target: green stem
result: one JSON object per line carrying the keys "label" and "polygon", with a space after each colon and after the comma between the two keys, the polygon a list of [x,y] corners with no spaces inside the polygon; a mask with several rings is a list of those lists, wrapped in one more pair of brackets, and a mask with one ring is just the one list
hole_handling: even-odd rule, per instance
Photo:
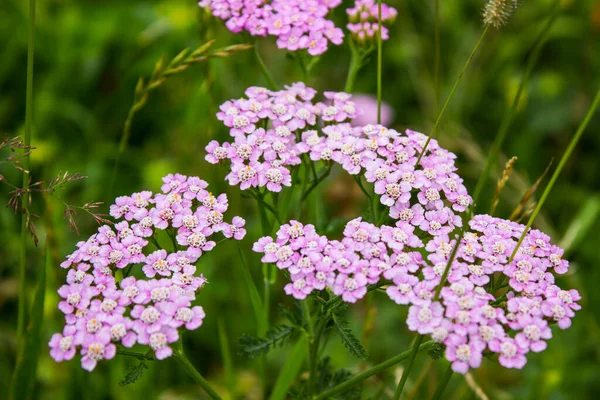
{"label": "green stem", "polygon": [[[26,152],[31,143],[31,135],[33,120],[33,80],[34,58],[35,18],[36,0],[29,0],[29,7],[28,45],[27,60],[26,104],[26,111],[25,130],[23,143],[26,148],[24,151]],[[23,212],[21,219],[20,245],[19,262],[19,286],[18,309],[17,336],[17,344],[20,344],[23,339],[26,323],[27,314],[26,309],[26,282],[27,250],[28,224],[29,212]],[[29,155],[24,155],[22,167],[24,169],[22,179],[22,184],[23,190],[27,188],[29,183],[30,169],[30,160]],[[21,204],[23,209],[27,210],[29,206],[30,197],[26,189],[22,195]]]}
{"label": "green stem", "polygon": [[453,371],[450,364],[445,371],[441,381],[434,394],[432,398],[432,400],[437,400],[442,398],[442,395],[450,380],[453,374]]}
{"label": "green stem", "polygon": [[431,349],[438,344],[432,341],[429,341],[419,346],[415,345],[414,347],[373,367],[338,385],[333,388],[326,391],[315,397],[314,400],[322,400],[343,392],[355,385],[365,380],[381,371],[401,362],[410,357],[414,351],[425,351]]}
{"label": "green stem", "polygon": [[412,348],[409,357],[408,365],[407,365],[402,374],[401,379],[395,392],[393,398],[394,400],[398,400],[403,390],[413,365],[415,359],[420,347],[421,343],[423,339],[423,335],[419,335],[416,339],[415,343]]}
{"label": "green stem", "polygon": [[484,186],[489,176],[492,167],[496,160],[508,133],[509,128],[513,122],[520,100],[522,93],[528,82],[533,68],[537,62],[542,48],[547,40],[547,34],[560,13],[559,0],[554,3],[554,10],[545,25],[539,33],[533,50],[527,64],[525,72],[523,75],[516,93],[510,108],[506,114],[505,114],[494,141],[489,151],[483,171],[478,180],[473,197],[472,209],[474,214],[477,207],[478,201]]}
{"label": "green stem", "polygon": [[202,376],[191,363],[184,353],[182,345],[180,348],[174,351],[174,358],[186,371],[194,380],[195,382],[199,384],[210,397],[215,400],[221,400],[221,398],[218,394]]}
{"label": "green stem", "polygon": [[471,52],[453,87],[442,108],[442,109],[438,115],[431,134],[428,138],[417,160],[416,165],[418,165],[421,159],[425,153],[430,142],[432,138],[436,137],[440,122],[455,92],[466,70],[474,57],[484,38],[489,29],[489,25],[486,26],[478,40],[475,46]]}
{"label": "green stem", "polygon": [[347,93],[351,93],[353,89],[356,78],[359,71],[362,66],[363,60],[363,56],[356,47],[352,39],[353,38],[349,38],[349,43],[351,50],[351,59],[348,73],[347,77],[344,91]]}
{"label": "green stem", "polygon": [[319,352],[320,340],[325,326],[329,318],[329,313],[321,319],[315,327],[311,317],[308,302],[304,301],[303,304],[303,308],[309,322],[309,335],[308,339],[309,341],[308,356],[309,368],[309,380],[308,391],[309,397],[312,397],[316,388],[316,382],[318,358]]}
{"label": "green stem", "polygon": [[328,177],[331,171],[332,167],[333,164],[331,164],[322,175],[312,182],[310,186],[307,188],[302,197],[302,201],[306,200],[306,199],[309,195],[322,181]]}
{"label": "green stem", "polygon": [[154,361],[156,359],[155,358],[147,353],[141,353],[120,349],[118,349],[116,354],[119,355],[127,356],[135,358],[141,361],[144,360],[150,361]]}
{"label": "green stem", "polygon": [[[584,119],[579,126],[574,136],[571,140],[568,146],[551,178],[542,195],[529,219],[527,224],[522,234],[507,263],[508,264],[512,262],[524,240],[552,189],[561,172],[572,153],[582,135],[600,103],[600,91],[599,89]],[[496,284],[496,287],[501,287],[505,277],[503,274]]]}
{"label": "green stem", "polygon": [[258,46],[258,42],[255,42],[254,46],[254,50],[259,66],[269,85],[272,90],[278,90],[279,86],[273,77],[271,73],[262,58],[259,52]]}
{"label": "green stem", "polygon": [[433,301],[437,301],[440,296],[442,288],[443,287],[449,273],[452,264],[457,254],[458,249],[462,240],[467,229],[468,221],[467,221],[461,230],[458,236],[456,244],[454,245],[448,261],[445,268],[440,281],[439,285],[437,286]]}
{"label": "green stem", "polygon": [[434,67],[434,80],[435,102],[434,100],[435,108],[435,115],[437,115],[439,111],[440,84],[440,60],[441,56],[440,43],[440,25],[441,27],[439,4],[439,0],[434,0],[434,16],[435,20],[434,39],[435,54]]}
{"label": "green stem", "polygon": [[377,123],[380,124],[381,122],[381,113],[382,91],[382,5],[381,0],[378,0],[378,24],[377,47]]}

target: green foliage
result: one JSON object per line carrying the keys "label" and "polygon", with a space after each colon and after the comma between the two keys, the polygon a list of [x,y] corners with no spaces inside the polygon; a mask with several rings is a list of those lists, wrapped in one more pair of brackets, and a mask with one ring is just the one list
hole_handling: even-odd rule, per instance
{"label": "green foliage", "polygon": [[244,278],[245,284],[249,292],[252,307],[257,327],[258,334],[261,335],[265,333],[267,328],[267,323],[263,309],[263,305],[257,288],[251,275],[246,258],[241,248],[238,245],[238,251],[241,262],[238,262],[242,271],[242,274]]}
{"label": "green foliage", "polygon": [[[325,357],[320,360],[317,366],[318,374],[316,384],[317,393],[322,393],[337,386],[351,378],[353,374],[350,370],[344,369],[335,370],[331,362],[330,357]],[[362,390],[361,389],[362,385],[355,385],[336,395],[333,398],[341,400],[356,400],[361,399]],[[307,382],[303,381],[293,387],[290,392],[290,398],[295,399],[304,399],[308,398],[307,391]]]}
{"label": "green foliage", "polygon": [[307,354],[308,346],[308,342],[305,335],[299,340],[296,344],[283,366],[274,387],[269,400],[281,400],[289,398],[288,395],[288,391],[294,382]]}
{"label": "green foliage", "polygon": [[289,308],[284,306],[283,304],[279,304],[279,313],[285,318],[294,326],[299,328],[303,327],[306,323],[304,315],[302,311],[302,306],[300,301],[294,301],[293,307]]}
{"label": "green foliage", "polygon": [[349,352],[360,359],[367,359],[368,355],[366,350],[360,341],[355,335],[352,331],[350,327],[348,322],[339,318],[336,314],[332,314],[332,318],[336,331],[339,335],[342,342]]}
{"label": "green foliage", "polygon": [[434,360],[438,360],[444,357],[446,347],[442,344],[438,343],[436,343],[434,347],[428,351],[428,354],[430,358]]}
{"label": "green foliage", "polygon": [[139,364],[132,366],[128,369],[127,373],[123,379],[119,383],[120,386],[124,386],[135,383],[139,379],[141,378],[143,374],[145,369],[148,369],[148,367],[145,360],[141,360]]}
{"label": "green foliage", "polygon": [[[144,76],[144,90],[162,54],[168,54],[160,70],[168,69],[172,58],[182,62],[198,45],[216,39],[213,49],[249,41],[225,29],[223,22],[198,9],[197,2],[86,0],[38,3],[36,32],[31,173],[45,183],[62,170],[89,176],[83,183],[65,188],[64,201],[80,205],[92,200],[105,202],[98,212],[106,213],[115,196],[159,188],[159,177],[175,172],[202,176],[216,193],[228,192],[230,214],[247,218],[248,237],[239,244],[249,266],[244,267],[234,245],[224,242],[225,250],[205,253],[197,268],[209,281],[198,300],[208,314],[202,327],[186,336],[193,364],[217,387],[228,386],[221,359],[217,321],[222,318],[230,340],[246,332],[265,337],[264,307],[254,282],[263,290],[259,262],[250,244],[262,235],[253,200],[245,200],[223,180],[227,170],[204,162],[204,147],[211,140],[229,140],[228,131],[215,116],[222,102],[241,97],[247,86],[268,86],[252,51],[243,51],[228,59],[212,58],[168,77],[135,116],[112,196],[109,191],[115,155],[139,77]],[[510,107],[523,74],[530,75],[515,109],[507,138],[479,198],[482,213],[488,211],[496,181],[507,158],[520,158],[502,195],[495,215],[507,217],[553,157],[558,161],[600,83],[598,1],[561,1],[559,16],[540,47],[535,41],[546,24],[555,0],[535,2],[523,2],[505,28],[491,31],[445,114],[439,143],[457,154],[458,169],[472,195],[494,137]],[[485,360],[480,385],[490,398],[595,398],[600,391],[598,343],[600,314],[600,269],[596,267],[600,236],[596,234],[600,161],[600,119],[596,117],[591,122],[535,223],[558,242],[564,235],[574,273],[557,277],[561,285],[577,288],[585,301],[570,330],[553,330],[553,339],[544,353],[529,354],[527,367],[517,373]],[[53,259],[48,274],[46,310],[37,347],[40,351],[37,375],[28,388],[41,400],[114,399],[197,396],[195,388],[170,359],[155,364],[136,385],[118,386],[129,365],[125,356],[101,362],[93,373],[81,370],[79,357],[57,364],[48,355],[47,341],[64,325],[64,317],[56,308],[56,289],[64,280],[66,272],[57,266],[76,244],[96,231],[97,224],[83,213],[77,219],[80,235],[71,231],[63,218],[63,206],[50,198],[51,211],[46,213],[41,198],[32,198],[31,213],[43,216],[36,221],[42,238],[50,221],[54,223]],[[383,43],[383,100],[396,110],[392,129],[409,127],[427,134],[435,121],[433,22],[432,8],[417,0],[387,2],[399,10],[396,23],[390,27],[390,40]],[[27,0],[0,0],[0,47],[4,55],[0,70],[0,134],[15,137],[24,133],[27,42]],[[0,388],[9,388],[18,357],[15,339],[20,220],[10,209],[0,210],[0,266],[2,281],[0,288]],[[481,30],[481,1],[440,2],[442,40],[438,99],[443,101]],[[338,236],[349,218],[364,208],[350,178],[336,169],[318,188],[321,208],[328,219],[309,216],[303,222],[323,225],[322,234]],[[381,297],[377,297],[377,316],[369,349],[370,359],[375,364],[410,346],[410,335],[405,328],[406,309]],[[314,67],[307,84],[321,90],[343,90],[350,60],[348,45],[331,46]],[[271,38],[259,38],[261,57],[281,85],[302,80],[301,72]],[[260,386],[255,361],[233,354],[238,394],[249,393]],[[358,73],[354,92],[374,94],[377,86],[373,57]],[[28,245],[26,293],[33,300],[41,252]],[[355,370],[357,361],[330,338],[331,364]],[[293,356],[294,346],[285,346],[265,362],[269,377]],[[279,271],[271,290],[272,303],[290,301],[282,289],[285,281]],[[445,393],[448,397],[470,394],[463,380],[452,379]],[[0,173],[9,182],[20,182],[21,172],[0,163]],[[342,6],[335,12],[335,24],[344,28],[345,14]],[[10,188],[0,185],[0,204],[8,203]],[[353,327],[362,325],[362,312],[347,316]],[[370,379],[363,384],[366,396],[378,389]],[[535,65],[528,67],[534,51],[539,52]],[[425,388],[413,398],[428,398]],[[282,322],[294,325],[284,314]],[[262,325],[262,334],[252,330]]]}
{"label": "green foliage", "polygon": [[45,260],[42,264],[37,279],[37,286],[28,326],[25,333],[25,339],[23,344],[19,350],[19,356],[12,380],[10,392],[10,398],[14,400],[28,399],[32,396],[34,385],[36,379],[38,362],[40,350],[41,334],[44,318],[44,308],[46,284],[46,271],[50,263],[50,253],[48,247],[48,243],[46,240],[45,253]]}
{"label": "green foliage", "polygon": [[267,353],[277,346],[281,347],[285,342],[291,338],[296,328],[294,327],[282,324],[272,326],[266,333],[266,337],[262,338],[248,335],[242,335],[238,341],[238,346],[240,350],[240,354],[248,357],[253,358],[259,355]]}

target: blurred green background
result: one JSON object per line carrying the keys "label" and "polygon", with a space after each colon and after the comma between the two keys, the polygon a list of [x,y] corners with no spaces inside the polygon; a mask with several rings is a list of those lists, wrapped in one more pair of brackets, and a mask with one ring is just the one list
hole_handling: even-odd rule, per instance
{"label": "blurred green background", "polygon": [[[242,247],[249,255],[252,242],[261,235],[255,205],[223,181],[226,171],[204,162],[204,146],[213,138],[224,140],[228,132],[215,117],[219,104],[242,95],[245,87],[266,84],[252,51],[194,66],[173,77],[151,95],[147,105],[134,119],[131,138],[112,194],[109,187],[116,151],[138,76],[148,77],[163,52],[170,59],[185,47],[195,48],[210,39],[217,39],[216,48],[245,41],[225,29],[222,22],[201,11],[195,1],[39,0],[36,27],[32,172],[34,179],[47,181],[61,170],[88,176],[57,194],[70,204],[79,205],[92,200],[105,202],[103,213],[116,195],[160,188],[160,177],[174,171],[207,179],[214,192],[228,192],[231,205],[228,216],[244,215],[250,228]],[[523,371],[505,370],[488,361],[471,375],[475,384],[492,399],[579,399],[600,397],[600,269],[596,267],[600,240],[597,228],[600,205],[600,117],[594,118],[560,178],[536,225],[566,247],[573,268],[558,284],[577,288],[583,294],[583,308],[568,331],[555,330],[546,352],[528,355],[529,363]],[[560,157],[600,85],[600,0],[566,0],[526,88],[498,169],[509,156],[519,157],[496,215],[507,217],[529,186],[541,175],[550,161]],[[488,148],[515,93],[535,39],[547,17],[553,0],[524,1],[509,25],[499,31],[492,30],[465,77],[441,125],[441,143],[458,154],[460,171],[472,192]],[[42,350],[34,396],[44,399],[105,399],[201,397],[203,393],[172,360],[152,364],[140,381],[124,388],[117,385],[134,361],[118,356],[89,373],[80,368],[78,360],[56,364],[49,358],[45,342],[63,326],[62,314],[58,310],[56,289],[64,282],[65,271],[57,266],[79,241],[96,231],[95,222],[84,213],[78,214],[79,237],[66,225],[61,202],[51,201],[46,205],[36,196],[32,208],[43,217],[37,222],[40,238],[50,233],[52,264],[48,279]],[[198,297],[207,314],[204,326],[184,336],[190,359],[217,389],[227,395],[257,398],[256,362],[236,355],[235,342],[242,333],[255,333],[248,293],[241,277],[234,243],[226,243],[204,257],[200,267],[210,283]],[[394,128],[430,132],[435,114],[433,15],[433,0],[389,1],[400,13],[384,46],[383,99],[395,109]],[[24,131],[28,4],[23,0],[1,0],[0,5],[0,130],[1,136],[20,136]],[[357,371],[406,350],[413,336],[405,329],[405,310],[378,294],[352,308],[349,317],[360,334],[370,311],[374,313],[372,330],[367,330],[370,361],[359,365],[334,338],[328,343],[333,365]],[[17,310],[17,279],[20,217],[7,208],[0,212],[0,398],[6,395],[15,361],[15,333]],[[481,0],[441,1],[441,100],[446,96],[481,31]],[[316,66],[308,84],[319,90],[343,90],[349,57],[347,45],[331,48]],[[339,172],[330,179],[325,198],[332,215],[345,219],[360,214],[360,192]],[[279,83],[290,83],[301,79],[301,69],[275,47],[273,39],[260,39],[260,51]],[[420,368],[414,371],[407,386],[411,398],[430,397],[442,373],[436,362],[417,388]],[[234,377],[225,377],[217,324],[225,326],[237,373]],[[375,59],[360,72],[355,92],[375,94],[376,87]],[[472,386],[461,376],[454,376],[446,393],[449,398],[476,398]],[[27,276],[34,277],[43,265],[42,250],[30,244]],[[365,384],[365,397],[383,382],[391,389],[395,368]],[[290,345],[270,354],[269,368],[274,377],[289,352]],[[21,175],[6,164],[0,164],[1,172],[10,183],[19,184]],[[273,302],[291,303],[281,290],[283,279],[279,276]],[[487,210],[499,171],[495,171],[483,201]],[[334,12],[338,27],[346,24],[343,5]],[[260,265],[251,255],[256,282],[262,284]],[[0,190],[0,203],[8,201],[8,185]],[[424,354],[417,361],[419,368],[430,363]]]}

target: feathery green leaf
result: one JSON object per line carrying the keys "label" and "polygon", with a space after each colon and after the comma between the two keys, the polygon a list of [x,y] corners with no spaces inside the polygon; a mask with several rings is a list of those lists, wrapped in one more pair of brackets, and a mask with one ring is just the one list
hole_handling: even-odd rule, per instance
{"label": "feathery green leaf", "polygon": [[283,345],[291,336],[294,332],[296,328],[283,324],[275,325],[267,331],[266,336],[264,338],[245,335],[239,338],[238,343],[240,350],[240,354],[253,358],[259,355],[268,353],[272,348]]}
{"label": "feathery green leaf", "polygon": [[332,313],[332,318],[335,327],[344,345],[352,354],[361,359],[367,359],[368,355],[366,350],[358,338],[357,338],[349,327],[347,321],[342,320],[336,315]]}

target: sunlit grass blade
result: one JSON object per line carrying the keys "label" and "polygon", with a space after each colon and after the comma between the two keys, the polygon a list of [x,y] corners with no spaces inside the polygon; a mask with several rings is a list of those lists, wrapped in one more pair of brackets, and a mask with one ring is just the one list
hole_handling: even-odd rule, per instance
{"label": "sunlit grass blade", "polygon": [[51,263],[51,258],[47,239],[46,241],[44,262],[37,275],[38,284],[36,289],[29,322],[24,340],[20,346],[17,363],[11,383],[10,398],[16,400],[27,399],[31,397],[35,383],[39,356],[41,344],[41,333],[44,320],[44,308],[46,284],[46,277],[47,269]]}
{"label": "sunlit grass blade", "polygon": [[550,180],[544,191],[533,212],[509,260],[509,262],[513,260],[524,239],[553,188],[554,185],[559,176],[570,157],[573,151],[600,103],[600,91],[599,89],[585,117],[569,144]]}
{"label": "sunlit grass blade", "polygon": [[227,332],[223,318],[219,318],[218,323],[218,328],[219,340],[221,351],[226,382],[229,389],[232,397],[236,396],[235,395],[235,372],[233,366],[229,337],[228,338]]}
{"label": "sunlit grass blade", "polygon": [[252,278],[245,255],[238,245],[238,251],[242,261],[241,266],[243,277],[249,292],[251,303],[257,326],[257,331],[259,336],[265,336],[267,329],[267,324],[261,298],[260,297],[259,292]]}
{"label": "sunlit grass blade", "polygon": [[441,120],[457,89],[467,69],[484,39],[489,29],[489,26],[486,26],[471,52],[468,58],[454,84],[441,110],[437,116],[433,129],[431,134],[426,141],[421,152],[418,157],[416,164],[417,166],[419,164],[423,156],[426,152],[429,144],[432,139],[437,138],[437,134]]}
{"label": "sunlit grass blade", "polygon": [[303,335],[296,344],[287,358],[278,377],[270,397],[270,400],[282,400],[287,398],[289,389],[295,380],[300,370],[308,351],[307,340],[306,336]]}
{"label": "sunlit grass blade", "polygon": [[596,197],[593,197],[588,199],[578,213],[572,220],[563,237],[558,246],[565,249],[565,253],[574,251],[581,242],[583,238],[585,238],[592,227],[595,226],[600,215],[600,198]]}

